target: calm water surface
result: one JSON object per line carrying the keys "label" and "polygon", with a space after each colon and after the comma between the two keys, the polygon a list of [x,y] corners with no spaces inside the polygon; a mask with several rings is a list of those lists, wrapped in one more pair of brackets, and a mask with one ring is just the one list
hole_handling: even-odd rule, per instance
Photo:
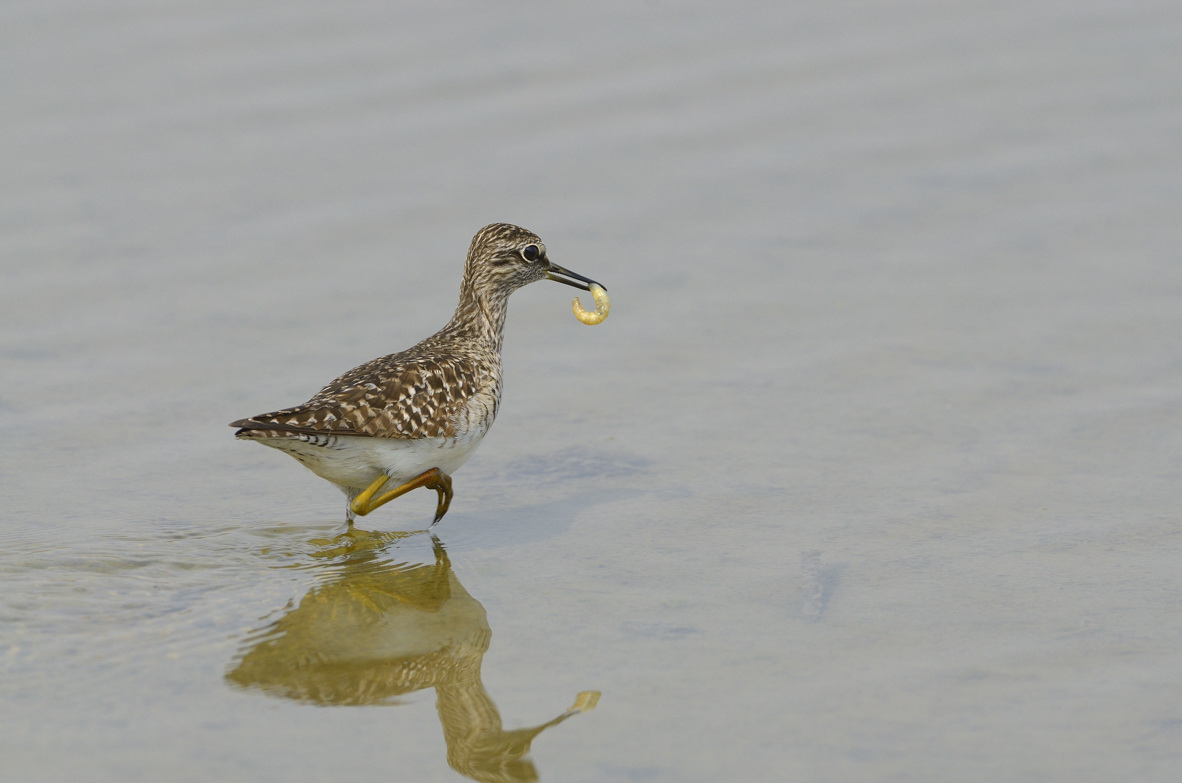
{"label": "calm water surface", "polygon": [[[815,781],[1173,780],[1182,763],[1182,117],[1182,14],[1174,2],[840,3],[801,9],[762,4],[438,4],[422,9],[379,3],[8,3],[0,16],[0,446],[0,762],[6,780]],[[513,221],[539,232],[556,262],[608,285],[613,315],[591,330],[570,316],[570,289],[541,282],[514,295],[506,339],[506,392],[499,422],[456,481],[451,513],[428,535],[434,493],[411,493],[345,533],[340,493],[281,454],[233,440],[228,420],[302,401],[343,370],[428,336],[450,316],[470,235],[489,221]]]}

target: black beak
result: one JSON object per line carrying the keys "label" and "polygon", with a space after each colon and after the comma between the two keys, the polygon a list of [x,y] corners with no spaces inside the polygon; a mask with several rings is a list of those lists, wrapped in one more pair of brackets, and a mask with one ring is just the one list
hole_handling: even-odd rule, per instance
{"label": "black beak", "polygon": [[605,287],[595,281],[551,263],[545,273],[547,279],[566,284],[584,290],[590,290],[590,284],[598,285],[606,291]]}

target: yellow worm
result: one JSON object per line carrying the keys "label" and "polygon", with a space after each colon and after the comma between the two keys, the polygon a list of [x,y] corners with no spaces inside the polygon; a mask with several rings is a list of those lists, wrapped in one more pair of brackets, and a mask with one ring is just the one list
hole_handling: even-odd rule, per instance
{"label": "yellow worm", "polygon": [[587,712],[595,708],[601,695],[600,691],[585,691],[578,693],[574,703],[567,712],[568,714],[576,712]]}
{"label": "yellow worm", "polygon": [[592,283],[589,288],[596,304],[596,309],[592,311],[585,310],[577,296],[572,303],[572,309],[577,319],[588,325],[597,325],[606,319],[610,311],[610,303],[606,290],[597,284]]}

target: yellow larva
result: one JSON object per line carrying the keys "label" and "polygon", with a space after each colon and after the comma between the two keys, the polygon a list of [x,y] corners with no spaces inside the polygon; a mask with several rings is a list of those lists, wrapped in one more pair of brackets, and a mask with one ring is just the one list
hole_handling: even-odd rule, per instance
{"label": "yellow larva", "polygon": [[585,713],[595,708],[601,695],[600,691],[585,691],[577,694],[574,704],[568,710],[566,714],[569,715],[578,712]]}
{"label": "yellow larva", "polygon": [[572,308],[575,316],[583,323],[589,325],[597,325],[606,319],[610,311],[610,303],[606,290],[596,283],[591,283],[589,289],[596,303],[596,309],[592,311],[585,310],[577,296],[572,303]]}

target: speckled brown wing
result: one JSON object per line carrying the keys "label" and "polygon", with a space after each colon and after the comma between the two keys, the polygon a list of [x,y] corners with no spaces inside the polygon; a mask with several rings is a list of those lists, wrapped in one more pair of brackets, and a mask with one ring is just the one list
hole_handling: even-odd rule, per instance
{"label": "speckled brown wing", "polygon": [[231,426],[243,428],[239,432],[257,433],[264,437],[282,437],[286,434],[347,434],[400,439],[411,439],[455,436],[457,415],[478,388],[480,373],[471,361],[457,356],[437,357],[412,356],[402,353],[380,358],[353,369],[333,381],[302,405],[233,422]]}

